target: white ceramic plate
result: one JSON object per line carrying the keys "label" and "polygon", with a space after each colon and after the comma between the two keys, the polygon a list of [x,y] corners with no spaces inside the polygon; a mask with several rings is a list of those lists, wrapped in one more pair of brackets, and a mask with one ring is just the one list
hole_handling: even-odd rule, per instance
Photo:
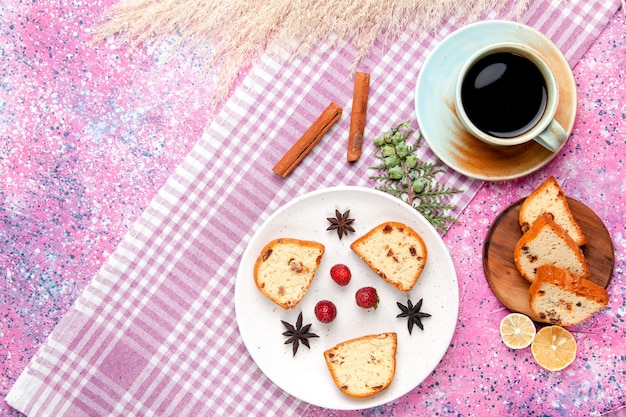
{"label": "white ceramic plate", "polygon": [[489,146],[468,134],[461,126],[457,118],[454,104],[455,88],[457,77],[464,62],[476,51],[490,44],[501,42],[519,42],[540,51],[554,72],[560,88],[559,105],[555,117],[569,136],[572,130],[577,108],[577,95],[574,77],[567,61],[558,48],[541,33],[523,24],[507,21],[492,20],[480,22],[466,26],[452,33],[438,44],[427,58],[418,76],[415,92],[415,105],[419,128],[432,150],[444,163],[462,174],[478,179],[494,181],[518,178],[529,174],[543,167],[558,154],[549,151],[533,141],[522,145],[503,147]]}
{"label": "white ceramic plate", "polygon": [[[288,393],[311,404],[334,409],[358,409],[371,407],[391,401],[407,393],[423,381],[435,368],[447,350],[456,326],[459,298],[456,274],[449,252],[435,229],[415,210],[401,200],[379,191],[358,187],[336,187],[316,191],[297,198],[276,211],[253,236],[242,257],[236,280],[235,295],[236,316],[243,340],[250,354],[260,368],[275,384]],[[388,389],[369,399],[353,399],[340,392],[333,382],[324,360],[323,351],[343,341],[364,335],[392,331],[398,334],[397,368],[394,380]],[[326,251],[313,283],[305,297],[294,310],[284,310],[263,296],[254,283],[253,266],[264,245],[279,236],[318,241],[326,246]],[[349,248],[351,242],[375,226],[386,221],[400,221],[412,227],[423,237],[428,249],[428,261],[422,274],[411,293],[402,293],[373,273]],[[303,312],[304,324],[312,323],[311,331],[318,334],[319,338],[310,339],[311,350],[302,345],[294,358],[291,345],[285,345],[284,327],[280,320],[295,324],[299,312]],[[415,326],[409,336],[406,319],[395,317],[401,312],[395,302],[406,304],[408,299],[415,303],[423,297],[422,311],[433,316],[423,319],[424,331]],[[336,231],[326,231],[329,224],[326,217],[334,217],[335,209],[343,212],[349,209],[356,232],[339,239]],[[356,306],[354,294],[362,286],[375,286],[381,301],[378,308],[366,310]],[[337,317],[331,324],[323,324],[315,319],[314,304],[323,299],[329,299],[336,304],[338,311]],[[329,270],[336,263],[346,263],[351,269],[353,277],[349,285],[340,288],[330,277]]]}

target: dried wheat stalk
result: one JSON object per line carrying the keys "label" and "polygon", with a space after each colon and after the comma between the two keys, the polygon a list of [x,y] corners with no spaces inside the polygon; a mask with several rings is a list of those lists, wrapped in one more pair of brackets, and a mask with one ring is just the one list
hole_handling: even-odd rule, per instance
{"label": "dried wheat stalk", "polygon": [[213,53],[207,57],[207,68],[216,68],[218,75],[215,88],[217,105],[226,98],[240,70],[254,64],[264,52],[278,57],[295,58],[307,53],[322,42],[335,46],[344,42],[351,42],[357,50],[353,67],[368,54],[377,38],[387,42],[409,29],[413,33],[435,30],[443,20],[451,17],[470,22],[486,11],[509,10],[509,16],[521,13],[529,0],[301,0],[123,0],[109,11],[106,21],[96,30],[95,40],[99,41],[116,34],[123,35],[135,46],[149,39],[177,36],[181,44],[193,45],[209,42],[213,45]]}

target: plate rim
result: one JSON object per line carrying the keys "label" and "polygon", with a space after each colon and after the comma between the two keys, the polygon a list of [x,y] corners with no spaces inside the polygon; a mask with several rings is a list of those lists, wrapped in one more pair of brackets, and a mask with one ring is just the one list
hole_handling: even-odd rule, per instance
{"label": "plate rim", "polygon": [[[302,401],[318,406],[342,410],[353,410],[370,408],[393,401],[414,389],[432,374],[450,348],[452,340],[457,331],[460,306],[460,292],[457,272],[449,249],[436,229],[417,211],[396,197],[377,189],[359,186],[346,185],[322,188],[307,192],[297,196],[280,206],[265,219],[250,239],[241,257],[236,277],[234,298],[236,319],[240,336],[249,355],[264,375],[275,385],[284,392]],[[265,226],[269,224],[283,212],[294,206],[317,196],[346,191],[374,195],[400,207],[415,216],[419,221],[437,241],[448,264],[451,272],[450,283],[454,288],[453,306],[445,305],[449,315],[448,319],[453,323],[445,332],[444,347],[432,367],[426,368],[428,372],[425,377],[411,385],[408,389],[400,391],[389,398],[385,398],[378,395],[369,398],[357,400],[346,396],[344,404],[329,404],[322,401],[314,401],[300,397],[282,384],[276,381],[257,360],[253,349],[242,329],[240,319],[242,315],[241,308],[241,285],[245,285],[240,277],[242,265],[245,258],[250,256],[252,243],[261,235]]]}
{"label": "plate rim", "polygon": [[[489,181],[503,181],[517,179],[532,174],[545,166],[554,159],[570,138],[576,117],[577,107],[577,90],[574,76],[567,60],[558,46],[544,34],[532,27],[520,22],[498,19],[493,19],[475,22],[464,26],[450,33],[437,44],[426,58],[418,75],[414,90],[414,107],[419,128],[434,154],[448,166],[463,175],[480,180]],[[568,104],[568,113],[572,115],[568,123],[563,127],[567,134],[567,138],[556,152],[550,152],[546,158],[538,159],[536,164],[529,169],[509,174],[495,175],[482,174],[460,166],[454,163],[454,158],[450,157],[445,150],[439,148],[433,139],[428,137],[432,134],[423,130],[420,121],[426,119],[418,104],[421,86],[423,78],[423,74],[427,72],[434,59],[439,58],[438,54],[452,42],[465,33],[483,27],[494,26],[494,31],[498,26],[507,27],[532,33],[547,45],[551,46],[552,50],[562,65],[567,66],[568,70],[566,79],[559,77],[560,86],[567,86],[571,98]]]}

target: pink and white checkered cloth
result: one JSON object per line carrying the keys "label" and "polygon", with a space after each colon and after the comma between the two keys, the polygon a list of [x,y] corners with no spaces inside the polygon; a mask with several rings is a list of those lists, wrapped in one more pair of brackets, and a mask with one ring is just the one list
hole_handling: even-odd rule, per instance
{"label": "pink and white checkered cloth", "polygon": [[[350,68],[355,51],[348,47],[321,50],[290,64],[266,59],[253,69],[115,251],[29,364],[6,398],[10,405],[29,415],[104,415],[117,416],[144,415],[301,415],[308,405],[282,392],[256,366],[241,341],[234,313],[234,286],[239,260],[253,233],[271,213],[296,196],[315,189],[337,185],[373,186],[367,166],[373,164],[371,143],[365,143],[363,159],[353,166],[344,161],[353,84]],[[459,28],[456,22],[447,22],[436,35],[406,36],[385,47],[380,44],[358,69],[372,74],[366,133],[370,138],[405,120],[414,119],[413,93],[417,75],[428,53],[447,35]],[[535,0],[519,20],[543,32],[559,46],[572,66],[579,60],[619,6],[619,0],[571,0],[567,2]],[[271,168],[332,100],[344,108],[344,116],[287,179],[274,176]],[[458,216],[482,183],[449,170],[444,180],[448,186],[467,190],[452,201],[458,208],[453,215]],[[424,146],[424,158],[435,158]]]}

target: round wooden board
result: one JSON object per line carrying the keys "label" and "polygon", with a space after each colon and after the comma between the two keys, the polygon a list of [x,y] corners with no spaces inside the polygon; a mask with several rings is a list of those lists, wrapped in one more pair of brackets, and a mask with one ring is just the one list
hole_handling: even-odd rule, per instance
{"label": "round wooden board", "polygon": [[[487,235],[483,249],[483,266],[487,280],[494,294],[503,305],[513,312],[519,312],[527,315],[537,322],[542,322],[533,313],[530,308],[528,294],[530,283],[520,275],[515,265],[513,257],[514,247],[522,234],[518,221],[520,207],[524,199],[520,199],[507,208],[497,217]],[[591,273],[590,280],[597,284],[607,288],[612,278],[614,266],[614,249],[612,240],[603,222],[592,210],[582,203],[571,198],[567,198],[570,209],[586,237],[588,242],[582,249]]]}

